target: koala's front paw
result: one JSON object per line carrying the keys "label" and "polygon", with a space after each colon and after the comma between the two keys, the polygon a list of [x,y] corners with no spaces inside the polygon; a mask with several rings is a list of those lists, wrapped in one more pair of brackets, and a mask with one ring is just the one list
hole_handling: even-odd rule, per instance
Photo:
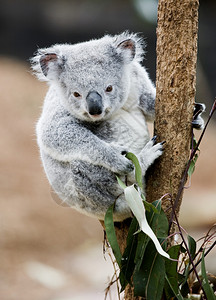
{"label": "koala's front paw", "polygon": [[[120,146],[116,145],[112,145],[113,151],[112,163],[114,166],[115,167],[111,170],[115,173],[121,175],[125,175],[133,171],[134,169],[133,163],[128,159],[125,156],[128,152],[125,147]],[[114,154],[115,152],[115,156]]]}
{"label": "koala's front paw", "polygon": [[117,173],[122,175],[126,175],[134,170],[134,166],[132,162],[128,159],[125,157],[123,156],[128,152],[124,153],[123,153],[122,157],[119,161],[118,166],[118,171]]}
{"label": "koala's front paw", "polygon": [[156,159],[162,155],[163,151],[163,146],[165,142],[165,141],[158,143],[156,143],[156,136],[154,136],[145,146],[138,156],[141,164],[141,166],[144,171],[148,169],[148,168]]}
{"label": "koala's front paw", "polygon": [[119,171],[119,174],[126,175],[134,170],[134,166],[132,162],[128,160],[124,166],[122,164],[122,166]]}
{"label": "koala's front paw", "polygon": [[115,165],[112,169],[112,170],[115,174],[122,175],[126,175],[133,171],[134,170],[134,166],[133,166],[132,162],[122,156],[122,158],[118,159],[118,162],[117,160],[115,164],[115,162],[113,159],[113,164]]}
{"label": "koala's front paw", "polygon": [[195,103],[195,105],[193,115],[193,120],[192,122],[193,128],[198,129],[203,129],[204,127],[204,121],[202,117],[201,118],[201,114],[205,111],[205,105],[201,103]]}

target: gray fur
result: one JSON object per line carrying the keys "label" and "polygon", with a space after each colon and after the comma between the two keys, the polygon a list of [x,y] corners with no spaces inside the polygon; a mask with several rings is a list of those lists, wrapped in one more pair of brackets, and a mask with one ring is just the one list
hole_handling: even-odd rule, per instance
{"label": "gray fur", "polygon": [[[122,154],[128,151],[134,152],[140,160],[144,176],[147,169],[162,152],[162,144],[156,144],[149,137],[146,120],[154,120],[155,88],[144,67],[140,64],[143,54],[143,42],[136,34],[124,33],[114,36],[107,35],[99,39],[73,45],[67,44],[56,45],[45,49],[40,49],[32,61],[32,67],[37,76],[41,80],[47,81],[50,86],[44,102],[42,114],[37,124],[37,138],[45,171],[51,186],[63,202],[86,214],[103,220],[107,209],[116,199],[114,219],[120,221],[130,216],[130,210],[125,201],[123,193],[116,180],[116,174],[124,179],[126,174],[130,183],[134,182],[133,164]],[[97,111],[97,106],[102,107],[102,113],[98,115],[90,114],[86,99],[91,102],[90,91],[92,97],[97,96],[93,101]]]}

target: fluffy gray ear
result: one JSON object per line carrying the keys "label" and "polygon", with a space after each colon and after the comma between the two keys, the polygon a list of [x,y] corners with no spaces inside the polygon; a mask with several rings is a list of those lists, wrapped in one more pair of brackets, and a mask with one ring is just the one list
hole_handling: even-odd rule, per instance
{"label": "fluffy gray ear", "polygon": [[129,60],[129,62],[133,60],[135,56],[136,52],[136,46],[135,41],[131,39],[127,39],[118,44],[117,49],[118,52],[123,55],[123,57],[127,60]]}
{"label": "fluffy gray ear", "polygon": [[46,53],[41,56],[39,60],[40,66],[42,71],[45,76],[48,76],[48,74],[51,70],[54,71],[58,71],[58,57],[56,53]]}
{"label": "fluffy gray ear", "polygon": [[39,50],[36,56],[31,59],[32,67],[32,68],[39,80],[47,81],[50,80],[54,80],[58,78],[58,77],[62,71],[65,62],[64,58],[56,53],[51,51],[45,52],[45,50]]}
{"label": "fluffy gray ear", "polygon": [[122,33],[113,37],[113,41],[115,46],[115,48],[118,54],[126,63],[130,63],[133,59],[134,60],[139,62],[142,61],[144,54],[144,50],[145,44],[143,38],[142,38],[137,34],[126,31]]}

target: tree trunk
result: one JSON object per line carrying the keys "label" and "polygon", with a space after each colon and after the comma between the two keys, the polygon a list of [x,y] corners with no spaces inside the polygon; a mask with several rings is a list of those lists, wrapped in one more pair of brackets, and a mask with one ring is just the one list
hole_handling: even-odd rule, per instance
{"label": "tree trunk", "polygon": [[[156,109],[155,132],[158,141],[166,141],[164,153],[161,157],[153,166],[148,174],[147,187],[147,200],[151,202],[169,193],[175,202],[179,187],[189,156],[190,151],[191,129],[191,124],[195,99],[196,71],[197,49],[198,15],[198,8],[199,4],[198,0],[184,0],[180,1],[168,0],[159,0],[158,11],[157,44],[157,65],[156,88]],[[123,223],[117,234],[119,243],[125,246],[125,233],[128,228],[127,223]],[[132,296],[133,289],[129,287],[125,290],[125,299],[127,300],[144,299]],[[169,217],[171,212],[170,207],[170,201],[164,198],[162,204],[163,208]],[[177,214],[179,213],[181,196],[176,209]]]}
{"label": "tree trunk", "polygon": [[[159,198],[168,193],[171,195],[173,202],[175,201],[186,164],[189,158],[191,135],[191,124],[195,99],[197,48],[198,22],[198,8],[199,4],[198,0],[184,0],[180,1],[168,0],[160,0],[158,8],[157,49],[156,101],[156,108],[155,131],[159,141],[166,141],[164,153],[151,169],[147,184],[147,200],[151,202]],[[171,204],[169,200],[164,198],[162,206],[169,218],[171,213]],[[182,195],[181,195],[176,208],[176,213],[179,213]]]}

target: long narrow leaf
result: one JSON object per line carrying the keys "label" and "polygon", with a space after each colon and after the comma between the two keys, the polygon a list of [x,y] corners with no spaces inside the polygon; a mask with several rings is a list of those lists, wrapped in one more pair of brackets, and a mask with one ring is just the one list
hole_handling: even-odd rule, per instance
{"label": "long narrow leaf", "polygon": [[125,198],[129,206],[137,220],[140,226],[140,229],[147,235],[151,238],[154,243],[158,253],[167,258],[170,258],[168,254],[163,250],[157,238],[148,223],[146,217],[145,212],[145,208],[141,197],[137,190],[135,189],[134,185],[124,188]]}
{"label": "long narrow leaf", "polygon": [[207,299],[216,300],[216,297],[213,290],[208,281],[208,278],[206,272],[204,257],[204,250],[202,254],[201,268],[201,272],[203,280],[202,281],[202,285],[207,297]]}
{"label": "long narrow leaf", "polygon": [[198,158],[198,154],[195,154],[194,158],[191,160],[190,165],[188,171],[188,176],[191,177],[195,169],[195,165]]}
{"label": "long narrow leaf", "polygon": [[178,264],[178,260],[177,262],[180,253],[181,247],[181,245],[173,245],[168,251],[169,254],[171,258],[176,260],[177,261],[171,260],[166,260],[165,263],[166,273],[165,292],[167,299],[171,299],[174,296],[178,297],[176,298],[182,300],[183,298],[179,290],[179,282],[178,284],[179,279],[179,275],[177,271]]}
{"label": "long narrow leaf", "polygon": [[135,178],[138,185],[141,189],[142,191],[143,189],[143,179],[141,167],[139,163],[139,160],[138,159],[133,153],[129,152],[126,154],[126,158],[127,158],[132,161],[135,167]]}
{"label": "long narrow leaf", "polygon": [[137,231],[139,225],[136,219],[137,218],[133,218],[128,231],[127,242],[127,244],[124,252],[122,256],[121,267],[120,273],[119,276],[120,281],[122,290],[124,290],[127,284],[131,282],[131,278],[134,270],[135,264],[134,260],[136,248],[137,246],[137,235],[133,234]]}
{"label": "long narrow leaf", "polygon": [[158,253],[155,248],[154,244],[150,241],[146,249],[144,258],[140,269],[135,271],[133,278],[134,286],[134,292],[135,296],[142,296],[146,299],[155,300],[161,299],[164,286],[165,278],[165,267],[164,260]]}
{"label": "long narrow leaf", "polygon": [[118,183],[122,189],[125,189],[127,187],[123,181],[117,176],[116,176]]}
{"label": "long narrow leaf", "polygon": [[107,238],[109,242],[112,249],[114,255],[119,266],[121,265],[121,261],[122,257],[118,242],[117,241],[113,219],[113,212],[115,203],[108,208],[108,209],[106,213],[104,221],[106,232]]}
{"label": "long narrow leaf", "polygon": [[[184,271],[184,279],[182,283],[181,290],[182,295],[185,296],[189,293],[189,288],[187,280],[188,280],[189,273],[190,269],[190,264],[191,266],[190,260],[187,261],[186,267]],[[196,250],[196,243],[194,239],[189,235],[188,236],[188,247],[190,255],[192,259],[193,260],[195,256]]]}
{"label": "long narrow leaf", "polygon": [[[166,238],[168,234],[168,228],[169,226],[167,217],[161,207],[161,201],[157,200],[153,202],[152,205],[154,208],[154,210],[149,212],[147,210],[146,215],[146,216],[148,223],[157,237],[164,238]],[[156,209],[156,213],[155,211]]]}
{"label": "long narrow leaf", "polygon": [[[149,203],[152,205],[150,206],[148,211],[146,211],[146,216],[148,223],[157,237],[165,238],[167,236],[168,230],[168,221],[166,216],[162,210],[161,207],[161,201],[156,201],[152,203]],[[136,254],[135,259],[136,266],[136,270],[140,270],[139,269],[142,263],[146,248],[147,245],[150,240],[149,236],[148,236],[141,231],[138,235],[138,242]],[[146,209],[145,203],[147,202],[145,200],[144,205]]]}
{"label": "long narrow leaf", "polygon": [[149,241],[150,241],[150,239],[145,233],[141,231],[138,235],[138,240],[136,252],[135,258],[136,270],[138,271],[140,268],[143,261],[143,259],[145,252],[147,246]]}
{"label": "long narrow leaf", "polygon": [[[178,300],[184,300],[184,298],[179,291],[177,294],[176,291],[172,284],[170,280],[167,276],[166,274],[165,276],[166,282],[167,282],[170,288],[175,296]],[[169,299],[171,299],[170,297]]]}
{"label": "long narrow leaf", "polygon": [[194,239],[189,235],[188,236],[188,246],[190,253],[192,259],[194,259],[196,252],[196,243]]}

